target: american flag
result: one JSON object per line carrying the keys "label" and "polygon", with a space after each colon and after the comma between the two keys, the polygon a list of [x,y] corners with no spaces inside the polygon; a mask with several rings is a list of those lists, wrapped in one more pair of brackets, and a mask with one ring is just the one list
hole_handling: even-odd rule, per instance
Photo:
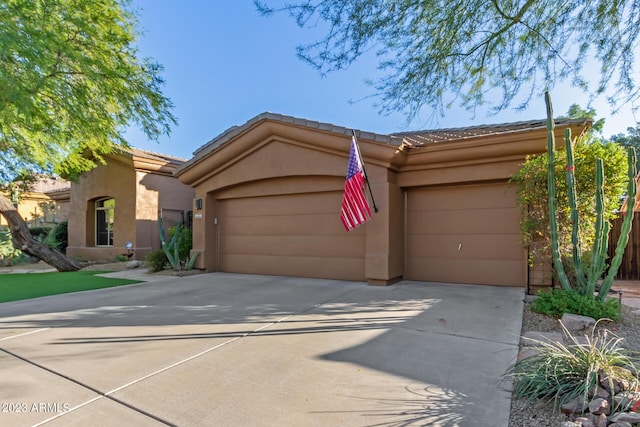
{"label": "american flag", "polygon": [[364,193],[365,177],[363,169],[362,162],[355,136],[352,137],[349,160],[341,211],[341,220],[346,230],[349,231],[364,223],[371,218],[371,213],[369,205]]}

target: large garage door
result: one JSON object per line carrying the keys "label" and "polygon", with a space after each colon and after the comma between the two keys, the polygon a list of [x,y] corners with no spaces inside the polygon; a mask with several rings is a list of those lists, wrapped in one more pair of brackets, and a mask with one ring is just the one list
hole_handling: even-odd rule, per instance
{"label": "large garage door", "polygon": [[407,191],[407,255],[406,278],[413,280],[494,285],[526,286],[526,254],[520,243],[519,219],[520,211],[516,204],[515,190],[503,184],[492,184],[418,189]]}
{"label": "large garage door", "polygon": [[314,193],[240,198],[219,201],[218,244],[218,271],[353,280],[365,280],[364,256],[365,250],[365,236],[363,227],[347,233],[340,222],[339,215],[343,192]]}

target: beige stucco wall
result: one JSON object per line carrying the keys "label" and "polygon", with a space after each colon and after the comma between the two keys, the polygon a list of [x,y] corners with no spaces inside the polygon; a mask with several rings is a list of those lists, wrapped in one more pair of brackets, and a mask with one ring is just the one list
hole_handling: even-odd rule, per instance
{"label": "beige stucco wall", "polygon": [[[255,197],[276,194],[299,194],[317,191],[342,191],[351,138],[348,134],[321,128],[313,129],[293,123],[264,120],[243,127],[221,145],[212,147],[210,152],[200,154],[177,174],[181,181],[195,188],[195,198],[203,200],[203,208],[194,212],[194,249],[202,253],[197,266],[214,272],[217,268],[219,227],[216,223],[218,214],[217,209],[221,201],[236,197]],[[365,279],[371,284],[389,284],[404,276],[406,269],[406,246],[407,224],[405,208],[407,192],[418,187],[424,189],[456,185],[501,183],[507,189],[509,179],[518,169],[528,155],[546,151],[546,129],[536,129],[493,136],[468,137],[464,140],[410,148],[383,143],[363,135],[358,139],[379,213],[373,213],[373,219],[360,227],[365,233]],[[516,285],[520,285],[527,280],[526,254],[523,248],[518,256],[522,265]],[[516,210],[512,209],[504,220],[511,224],[518,220]],[[336,206],[336,222],[339,216],[339,206]],[[267,203],[270,199],[265,197],[259,200]],[[326,244],[335,246],[335,242],[328,240]],[[564,129],[557,129],[558,137]],[[576,134],[581,129],[572,129]]]}
{"label": "beige stucco wall", "polygon": [[138,259],[143,259],[145,254],[160,248],[160,242],[158,224],[158,217],[161,212],[165,228],[174,225],[174,221],[182,218],[186,219],[187,212],[192,210],[192,202],[195,193],[194,189],[179,182],[175,177],[171,176],[150,173],[142,171],[136,171],[137,202],[136,211],[136,236],[134,241]]}
{"label": "beige stucco wall", "polygon": [[[129,241],[133,242],[135,247],[136,231],[135,227],[136,201],[136,174],[131,163],[124,159],[110,159],[106,165],[101,165],[90,171],[81,175],[77,182],[72,183],[70,197],[70,210],[68,224],[68,239],[67,256],[83,260],[112,260],[119,254],[125,253],[125,244]],[[95,200],[106,197],[115,199],[114,220],[114,242],[113,247],[95,247]]]}
{"label": "beige stucco wall", "polygon": [[[70,194],[69,233],[69,245],[66,253],[72,257],[87,260],[113,260],[118,255],[123,255],[127,253],[125,245],[130,241],[133,246],[133,259],[142,260],[147,253],[161,248],[158,229],[158,216],[163,209],[184,212],[179,214],[180,218],[186,217],[187,212],[191,209],[194,193],[192,188],[179,182],[170,172],[175,166],[169,167],[158,162],[127,155],[115,155],[109,157],[106,165],[102,165],[82,175],[78,181],[72,184]],[[95,245],[95,200],[105,197],[115,198],[114,223],[114,242],[112,247],[99,247]]]}

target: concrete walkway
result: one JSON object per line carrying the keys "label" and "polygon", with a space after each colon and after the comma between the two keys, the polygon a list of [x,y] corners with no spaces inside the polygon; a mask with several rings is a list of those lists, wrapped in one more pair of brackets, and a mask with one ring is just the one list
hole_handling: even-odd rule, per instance
{"label": "concrete walkway", "polygon": [[455,426],[508,426],[511,393],[498,385],[499,377],[516,357],[521,326],[523,289],[406,282],[389,287],[370,287],[363,283],[265,276],[216,273],[180,278],[119,271],[111,275],[136,274],[153,282],[109,289],[0,304],[0,425],[13,426],[152,426],[163,425],[198,426],[222,425],[229,426],[385,426],[408,425]]}

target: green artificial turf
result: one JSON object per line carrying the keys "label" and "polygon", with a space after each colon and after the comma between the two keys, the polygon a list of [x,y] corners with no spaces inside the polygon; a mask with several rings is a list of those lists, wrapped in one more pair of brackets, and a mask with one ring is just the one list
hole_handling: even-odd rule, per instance
{"label": "green artificial turf", "polygon": [[76,292],[81,291],[113,287],[131,284],[140,282],[134,280],[115,278],[108,278],[96,276],[96,274],[108,273],[105,271],[76,271],[74,272],[59,272],[16,274],[0,274],[0,303],[35,298],[45,296]]}

